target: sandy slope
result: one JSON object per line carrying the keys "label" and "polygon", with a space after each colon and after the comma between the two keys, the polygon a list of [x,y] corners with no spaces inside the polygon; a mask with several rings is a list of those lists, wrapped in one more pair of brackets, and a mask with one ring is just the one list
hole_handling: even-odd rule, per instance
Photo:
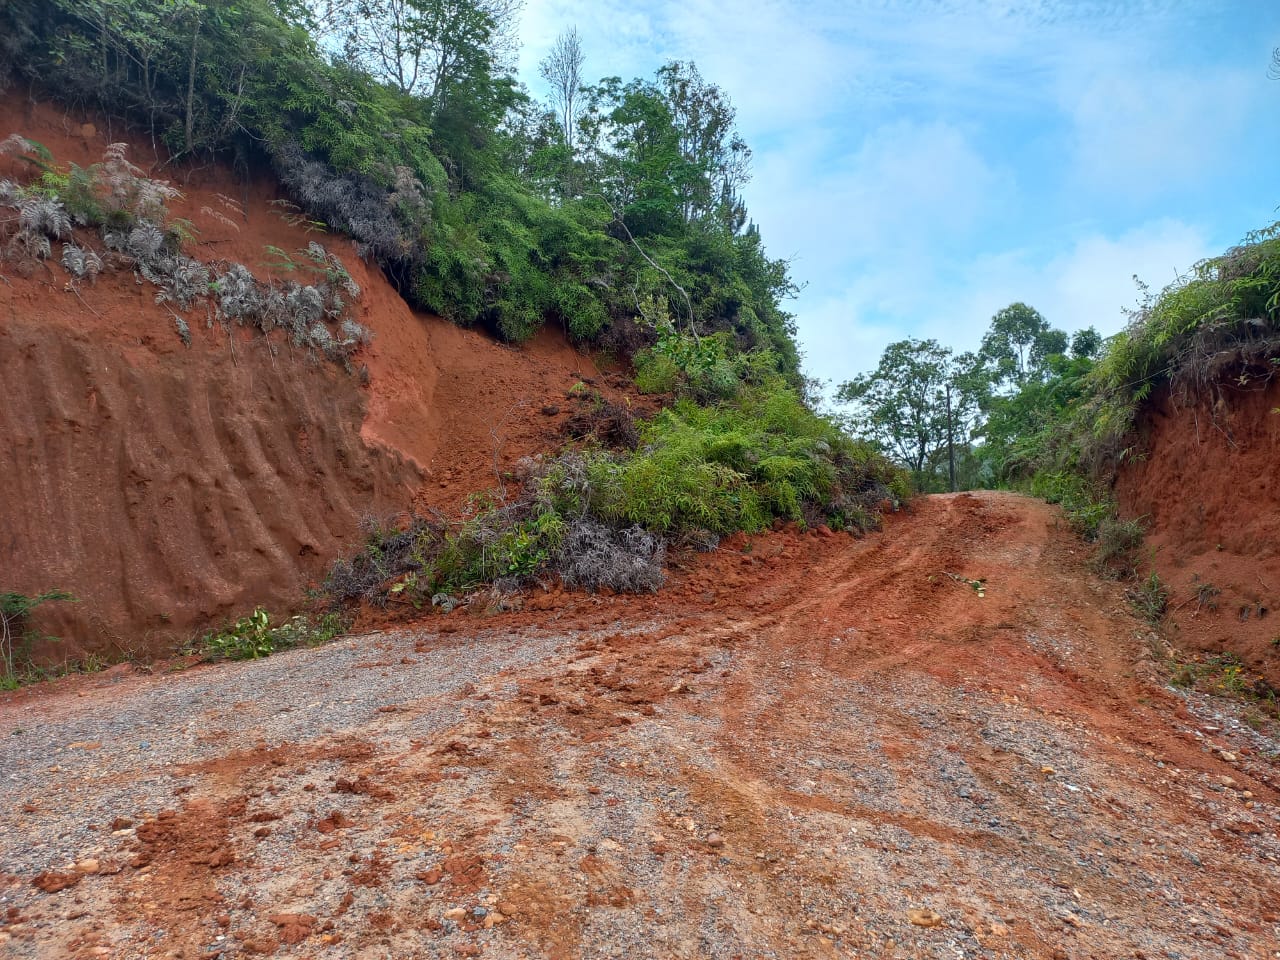
{"label": "sandy slope", "polygon": [[782,532],[728,544],[680,572],[657,598],[535,596],[523,612],[484,619],[458,615],[247,665],[226,665],[173,675],[82,678],[0,699],[1,952],[17,957],[754,957],[1263,958],[1280,949],[1280,845],[1275,746],[1231,719],[1229,706],[1176,697],[1158,685],[1148,635],[1125,611],[1117,587],[1089,579],[1080,550],[1045,505],[1003,493],[925,498],[866,541]]}

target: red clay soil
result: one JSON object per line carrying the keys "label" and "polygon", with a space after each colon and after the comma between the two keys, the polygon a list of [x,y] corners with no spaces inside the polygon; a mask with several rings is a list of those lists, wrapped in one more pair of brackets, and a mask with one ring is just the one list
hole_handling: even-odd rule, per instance
{"label": "red clay soil", "polygon": [[[55,588],[70,590],[80,602],[45,608],[38,626],[65,641],[44,651],[54,659],[163,653],[201,629],[264,604],[277,614],[297,608],[307,583],[320,577],[331,559],[358,543],[360,520],[430,506],[454,509],[472,492],[489,487],[520,457],[547,448],[566,415],[544,415],[582,377],[616,397],[593,362],[550,329],[520,350],[409,309],[377,268],[362,263],[347,240],[308,232],[282,219],[276,186],[264,180],[241,184],[223,168],[165,168],[147,145],[90,117],[11,97],[0,102],[0,138],[17,131],[49,147],[58,163],[92,164],[112,140],[130,141],[130,160],[180,187],[185,198],[170,207],[200,231],[187,250],[201,259],[243,262],[261,278],[271,276],[266,245],[294,252],[317,238],[339,255],[363,291],[354,314],[376,337],[354,362],[369,367],[370,385],[289,345],[285,338],[209,323],[203,304],[186,315],[194,340],[186,349],[176,333],[172,309],[154,303],[154,289],[120,270],[74,287],[55,256],[37,267],[0,266],[0,384],[0,589],[32,594]],[[0,177],[30,178],[24,163],[0,156]]]}
{"label": "red clay soil", "polygon": [[1280,383],[1274,380],[1263,389],[1237,390],[1224,383],[1222,403],[1179,406],[1166,393],[1152,401],[1141,424],[1145,456],[1121,470],[1115,492],[1126,515],[1146,517],[1151,526],[1147,542],[1154,550],[1154,567],[1172,589],[1170,600],[1172,640],[1191,651],[1233,654],[1275,687],[1280,685]]}
{"label": "red clay soil", "polygon": [[714,554],[685,558],[668,590],[651,598],[538,592],[518,614],[432,616],[418,625],[244,664],[224,664],[167,676],[82,676],[0,698],[0,898],[0,948],[17,957],[195,957],[790,958],[1096,960],[1119,958],[1271,958],[1280,947],[1280,830],[1275,742],[1239,723],[1238,705],[1164,688],[1150,633],[1129,613],[1119,586],[1092,578],[1084,549],[1045,504],[1007,493],[925,497],[868,539],[782,532],[731,541]]}

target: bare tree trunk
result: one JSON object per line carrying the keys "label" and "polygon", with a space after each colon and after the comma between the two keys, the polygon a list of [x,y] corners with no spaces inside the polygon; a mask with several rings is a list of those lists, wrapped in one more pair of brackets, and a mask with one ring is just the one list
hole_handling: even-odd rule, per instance
{"label": "bare tree trunk", "polygon": [[202,24],[201,17],[197,13],[190,51],[187,95],[186,100],[185,135],[185,151],[189,153],[193,150],[194,102],[197,61],[197,54],[198,38]]}
{"label": "bare tree trunk", "polygon": [[954,442],[954,430],[952,408],[952,386],[948,383],[946,387],[946,396],[947,438],[948,446],[950,490],[954,493],[957,489],[956,476]]}

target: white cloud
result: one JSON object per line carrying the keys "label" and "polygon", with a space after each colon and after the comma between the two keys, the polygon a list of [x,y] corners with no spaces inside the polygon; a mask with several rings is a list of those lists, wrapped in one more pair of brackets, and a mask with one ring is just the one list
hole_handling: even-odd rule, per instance
{"label": "white cloud", "polygon": [[1110,195],[1135,195],[1140,199],[1222,176],[1225,168],[1245,159],[1238,152],[1243,133],[1250,120],[1264,109],[1260,98],[1276,94],[1258,84],[1258,69],[1222,68],[1213,70],[1169,69],[1134,70],[1130,67],[1106,67],[1087,76],[1064,78],[1072,87],[1061,92],[1062,103],[1072,122],[1073,177],[1081,187]]}
{"label": "white cloud", "polygon": [[934,247],[945,247],[965,238],[1012,197],[1012,175],[992,168],[962,130],[948,123],[902,120],[872,130],[846,157],[828,136],[809,137],[762,155],[746,195],[749,208],[761,225],[769,249],[777,255],[796,257],[796,272],[808,278],[838,276],[858,260],[882,252],[919,261]]}

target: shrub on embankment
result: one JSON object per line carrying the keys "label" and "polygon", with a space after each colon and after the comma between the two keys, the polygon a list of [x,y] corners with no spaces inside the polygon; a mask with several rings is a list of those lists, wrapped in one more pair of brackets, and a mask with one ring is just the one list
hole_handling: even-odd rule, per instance
{"label": "shrub on embankment", "polygon": [[[363,552],[336,563],[325,586],[333,601],[453,605],[459,596],[490,583],[512,588],[554,575],[570,585],[638,592],[659,588],[667,544],[707,549],[735,531],[760,531],[778,519],[861,534],[879,526],[882,503],[900,504],[910,494],[907,475],[870,446],[847,437],[833,422],[813,412],[784,380],[777,376],[739,381],[729,397],[704,405],[684,397],[638,426],[637,443],[611,448],[590,440],[553,456],[524,462],[519,495],[476,501],[473,515],[456,520],[418,518],[406,526],[376,525]],[[699,373],[687,361],[703,351],[690,343],[676,377],[695,393]]]}

